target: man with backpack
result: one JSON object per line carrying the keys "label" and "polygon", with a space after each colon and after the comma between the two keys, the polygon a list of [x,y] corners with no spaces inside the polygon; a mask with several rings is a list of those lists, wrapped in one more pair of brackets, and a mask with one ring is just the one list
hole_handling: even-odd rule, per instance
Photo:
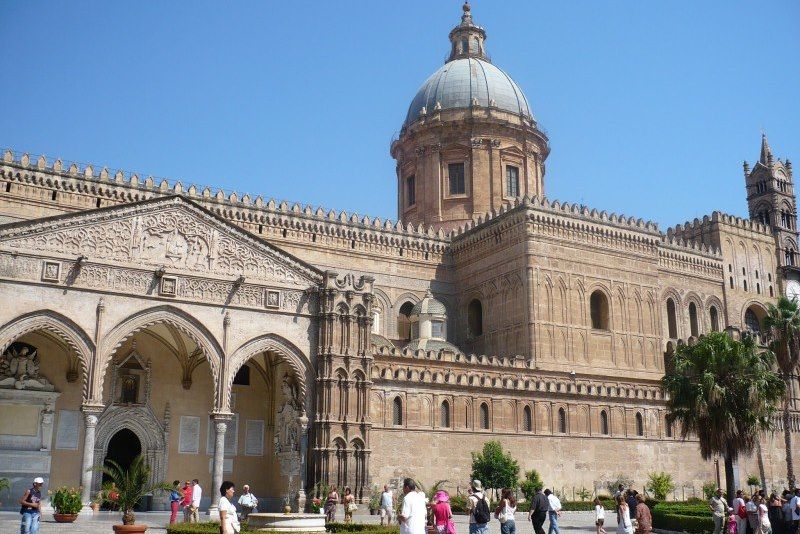
{"label": "man with backpack", "polygon": [[544,534],[543,525],[547,517],[547,513],[549,508],[549,504],[547,496],[542,492],[542,488],[537,488],[534,496],[530,505],[530,520],[532,521],[535,534]]}
{"label": "man with backpack", "polygon": [[472,483],[472,492],[469,498],[469,530],[470,534],[489,534],[488,525],[490,518],[490,510],[488,501],[484,495],[481,481],[476,479]]}

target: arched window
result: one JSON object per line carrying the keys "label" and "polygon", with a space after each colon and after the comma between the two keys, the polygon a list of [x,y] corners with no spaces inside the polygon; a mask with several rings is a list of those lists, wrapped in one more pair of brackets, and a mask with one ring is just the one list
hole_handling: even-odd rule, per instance
{"label": "arched window", "polygon": [[697,337],[699,334],[698,322],[697,309],[695,303],[691,302],[689,305],[690,333],[691,336]]}
{"label": "arched window", "polygon": [[758,317],[755,312],[752,308],[748,308],[745,314],[745,328],[751,332],[756,333],[761,332],[761,326]]}
{"label": "arched window", "polygon": [[665,419],[665,431],[666,437],[671,438],[673,435],[673,430],[672,425],[669,421]]}
{"label": "arched window", "polygon": [[756,286],[756,290],[757,294],[761,294],[760,283],[757,283]]}
{"label": "arched window", "polygon": [[532,415],[530,406],[525,405],[523,413],[523,427],[526,432],[532,432]]}
{"label": "arched window", "polygon": [[375,334],[381,334],[381,314],[379,310],[373,310],[372,315],[373,322],[372,324],[372,328],[371,332]]}
{"label": "arched window", "polygon": [[400,308],[397,322],[398,328],[398,339],[403,340],[411,340],[411,328],[410,315],[414,305],[412,302],[405,302]]}
{"label": "arched window", "polygon": [[595,290],[590,297],[590,314],[593,329],[609,330],[609,310],[608,301],[604,293],[600,290]]}
{"label": "arched window", "polygon": [[480,423],[482,429],[489,429],[489,409],[487,403],[482,403],[480,407]]}
{"label": "arched window", "polygon": [[605,435],[609,435],[609,429],[608,416],[606,411],[602,410],[600,414],[600,428],[601,434]]}
{"label": "arched window", "polygon": [[567,426],[566,413],[564,408],[559,408],[558,413],[558,429],[559,433],[566,434],[567,430]]}
{"label": "arched window", "polygon": [[643,418],[641,413],[637,413],[636,416],[636,432],[637,436],[644,436]]}
{"label": "arched window", "polygon": [[748,291],[748,289],[747,280],[744,280],[743,283],[743,289],[744,291]]}
{"label": "arched window", "polygon": [[774,297],[773,288],[770,284],[769,289],[769,295],[770,297]]}
{"label": "arched window", "polygon": [[733,277],[729,277],[729,285],[732,290],[734,287],[734,281]]}
{"label": "arched window", "polygon": [[393,425],[398,426],[403,425],[403,406],[402,399],[398,396],[393,399]]}
{"label": "arched window", "polygon": [[668,298],[666,304],[667,311],[668,333],[668,337],[675,340],[678,336],[676,314],[676,310],[675,303],[672,298]]}
{"label": "arched window", "polygon": [[711,306],[709,311],[710,317],[711,330],[715,332],[720,331],[719,324],[719,320],[718,311],[715,306]]}
{"label": "arched window", "polygon": [[483,320],[482,305],[480,301],[474,298],[469,304],[468,309],[468,324],[469,332],[474,336],[481,336],[483,333]]}
{"label": "arched window", "polygon": [[446,400],[441,403],[440,410],[440,426],[446,428],[450,428],[450,408],[449,404],[447,400]]}

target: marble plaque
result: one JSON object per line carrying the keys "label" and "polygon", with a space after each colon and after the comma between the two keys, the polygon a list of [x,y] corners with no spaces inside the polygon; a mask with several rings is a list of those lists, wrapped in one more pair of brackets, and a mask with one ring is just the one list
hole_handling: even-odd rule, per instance
{"label": "marble plaque", "polygon": [[65,410],[60,410],[58,416],[58,423],[55,448],[61,450],[77,450],[79,443],[79,435],[81,419],[81,414],[79,411]]}
{"label": "marble plaque", "polygon": [[247,420],[246,425],[245,448],[245,455],[250,456],[262,456],[264,451],[264,420]]}
{"label": "marble plaque", "polygon": [[200,421],[200,417],[194,416],[181,416],[180,420],[179,443],[179,452],[195,454],[199,452]]}
{"label": "marble plaque", "polygon": [[0,404],[0,433],[7,435],[18,436],[37,436],[39,432],[39,425],[41,406],[24,404]]}

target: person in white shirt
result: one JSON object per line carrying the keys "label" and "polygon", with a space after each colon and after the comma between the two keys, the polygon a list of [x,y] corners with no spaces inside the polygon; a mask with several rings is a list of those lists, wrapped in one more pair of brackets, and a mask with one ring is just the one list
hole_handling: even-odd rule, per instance
{"label": "person in white shirt", "polygon": [[800,530],[800,488],[796,488],[794,497],[791,498],[789,507],[792,515],[792,520],[791,527],[795,533]]}
{"label": "person in white shirt", "polygon": [[381,525],[384,525],[384,519],[387,525],[391,525],[394,507],[392,492],[389,490],[388,485],[384,485],[384,490],[381,495],[380,500],[380,509]]}
{"label": "person in white shirt", "polygon": [[549,525],[548,534],[560,534],[558,523],[558,518],[560,515],[562,506],[557,496],[548,489],[544,492],[547,497],[549,506],[548,511]]}
{"label": "person in white shirt", "polygon": [[220,527],[220,534],[235,534],[240,532],[241,528],[237,514],[236,507],[231,503],[235,490],[234,484],[229,481],[224,481],[220,487],[220,491],[221,497],[219,503]]}
{"label": "person in white shirt", "polygon": [[192,499],[190,507],[190,522],[195,523],[199,522],[199,512],[200,504],[202,496],[202,489],[197,478],[192,481]]}
{"label": "person in white shirt", "polygon": [[596,526],[596,534],[606,534],[606,530],[604,528],[605,511],[602,503],[599,498],[595,498],[594,502],[595,506],[595,510],[596,520],[595,524]]}
{"label": "person in white shirt", "polygon": [[249,514],[257,511],[258,500],[250,491],[249,485],[245,484],[243,487],[243,494],[239,497],[238,502],[241,508],[242,512],[242,519],[246,519]]}
{"label": "person in white shirt", "polygon": [[743,498],[743,494],[742,490],[737,490],[736,497],[733,501],[733,514],[735,514],[735,519],[737,527],[737,534],[745,534],[746,530],[746,519],[739,516],[739,512],[741,508],[745,506],[745,502]]}
{"label": "person in white shirt", "polygon": [[403,491],[404,495],[402,509],[399,515],[400,527],[400,534],[426,534],[426,530],[427,512],[425,504],[424,495],[416,491],[416,485],[412,478],[405,478],[403,484]]}

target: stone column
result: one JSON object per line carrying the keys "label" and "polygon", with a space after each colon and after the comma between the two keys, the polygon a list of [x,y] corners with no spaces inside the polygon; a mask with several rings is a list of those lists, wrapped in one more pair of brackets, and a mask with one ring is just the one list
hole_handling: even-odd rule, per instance
{"label": "stone column", "polygon": [[207,514],[213,518],[219,518],[219,511],[218,507],[220,498],[219,489],[223,480],[224,455],[225,449],[225,436],[227,428],[227,423],[231,418],[231,414],[223,414],[217,413],[211,415],[214,422],[215,436],[215,445],[213,462],[211,491],[212,501]]}
{"label": "stone column", "polygon": [[84,505],[82,513],[92,513],[90,508],[92,483],[94,472],[95,440],[96,424],[97,426],[99,409],[94,407],[88,407],[84,406],[82,409],[84,417],[84,440],[83,457],[81,471],[82,501]]}
{"label": "stone column", "polygon": [[299,446],[300,464],[299,487],[296,498],[297,513],[304,513],[307,499],[305,488],[306,484],[307,470],[308,431],[308,419],[305,414],[301,414],[297,421],[299,432]]}

